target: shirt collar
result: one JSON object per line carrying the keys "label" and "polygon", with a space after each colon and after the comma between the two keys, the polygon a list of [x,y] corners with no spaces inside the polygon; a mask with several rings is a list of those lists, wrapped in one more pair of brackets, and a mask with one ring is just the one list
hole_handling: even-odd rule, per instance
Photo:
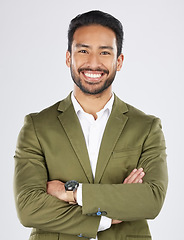
{"label": "shirt collar", "polygon": [[[84,112],[84,111],[81,106],[78,102],[74,96],[73,91],[71,95],[71,100],[74,107],[74,109],[77,115],[79,115],[77,114],[81,111],[82,112]],[[108,109],[109,113],[111,113],[114,100],[114,93],[113,93],[111,98],[110,99],[106,104],[103,109],[102,109],[97,113],[103,112]]]}

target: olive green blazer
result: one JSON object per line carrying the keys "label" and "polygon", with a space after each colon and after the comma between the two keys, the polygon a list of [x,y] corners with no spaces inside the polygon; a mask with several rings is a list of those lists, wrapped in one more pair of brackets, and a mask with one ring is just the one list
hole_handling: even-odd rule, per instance
{"label": "olive green blazer", "polygon": [[[19,134],[15,156],[14,192],[17,211],[20,221],[24,226],[33,228],[30,240],[76,240],[96,237],[100,219],[96,213],[100,211],[105,212],[108,218],[123,220],[121,224],[113,225],[107,230],[98,233],[98,240],[150,240],[151,238],[146,219],[154,219],[160,211],[166,194],[167,184],[167,173],[165,143],[159,119],[144,113],[125,103],[115,96],[112,112],[107,123],[100,148],[96,171],[95,179],[93,179],[89,158],[82,130],[69,95],[66,99],[38,113],[31,114],[25,117],[25,123]],[[46,193],[47,181],[56,179],[65,182],[69,180],[76,180],[83,184],[83,206],[70,205]],[[122,184],[123,180],[128,176],[133,169],[143,167],[146,174],[142,184]]]}

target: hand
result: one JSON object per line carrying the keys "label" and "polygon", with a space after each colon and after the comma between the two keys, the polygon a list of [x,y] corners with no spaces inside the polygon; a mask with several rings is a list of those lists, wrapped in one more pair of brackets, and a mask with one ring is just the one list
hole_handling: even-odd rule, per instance
{"label": "hand", "polygon": [[118,224],[122,222],[123,221],[113,219],[112,220],[111,224]]}
{"label": "hand", "polygon": [[134,169],[130,174],[124,181],[123,184],[139,183],[142,183],[143,181],[143,179],[142,179],[145,175],[144,170],[143,172],[143,168],[138,168],[140,169]]}
{"label": "hand", "polygon": [[56,197],[61,200],[67,202],[69,201],[67,197],[68,197],[67,192],[66,194],[64,183],[58,180],[55,180],[47,182],[47,193],[51,195]]}

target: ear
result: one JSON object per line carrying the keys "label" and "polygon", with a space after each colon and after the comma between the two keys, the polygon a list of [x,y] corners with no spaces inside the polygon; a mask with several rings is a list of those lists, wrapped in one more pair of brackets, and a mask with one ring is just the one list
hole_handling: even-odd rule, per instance
{"label": "ear", "polygon": [[117,71],[120,71],[121,70],[124,59],[124,55],[121,53],[117,60]]}
{"label": "ear", "polygon": [[71,55],[69,51],[67,51],[66,54],[66,64],[69,68],[71,64]]}

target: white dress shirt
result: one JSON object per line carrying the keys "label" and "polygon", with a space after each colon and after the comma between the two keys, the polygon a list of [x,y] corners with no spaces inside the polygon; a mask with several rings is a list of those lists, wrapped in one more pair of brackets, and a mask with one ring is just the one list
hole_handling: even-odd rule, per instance
{"label": "white dress shirt", "polygon": [[[91,167],[93,175],[94,178],[95,176],[96,169],[98,157],[101,142],[105,128],[112,109],[112,107],[114,100],[114,93],[111,98],[104,107],[104,108],[95,114],[97,114],[97,118],[96,121],[92,115],[85,112],[84,111],[72,93],[71,98],[74,108],[80,122],[81,126],[84,136],[88,152]],[[108,218],[109,217],[102,216],[100,222],[99,226],[98,231],[103,231],[109,228],[110,228],[112,219]],[[77,192],[77,202],[81,207],[82,205],[82,184],[79,184],[79,186]],[[95,240],[99,239],[96,236]]]}

